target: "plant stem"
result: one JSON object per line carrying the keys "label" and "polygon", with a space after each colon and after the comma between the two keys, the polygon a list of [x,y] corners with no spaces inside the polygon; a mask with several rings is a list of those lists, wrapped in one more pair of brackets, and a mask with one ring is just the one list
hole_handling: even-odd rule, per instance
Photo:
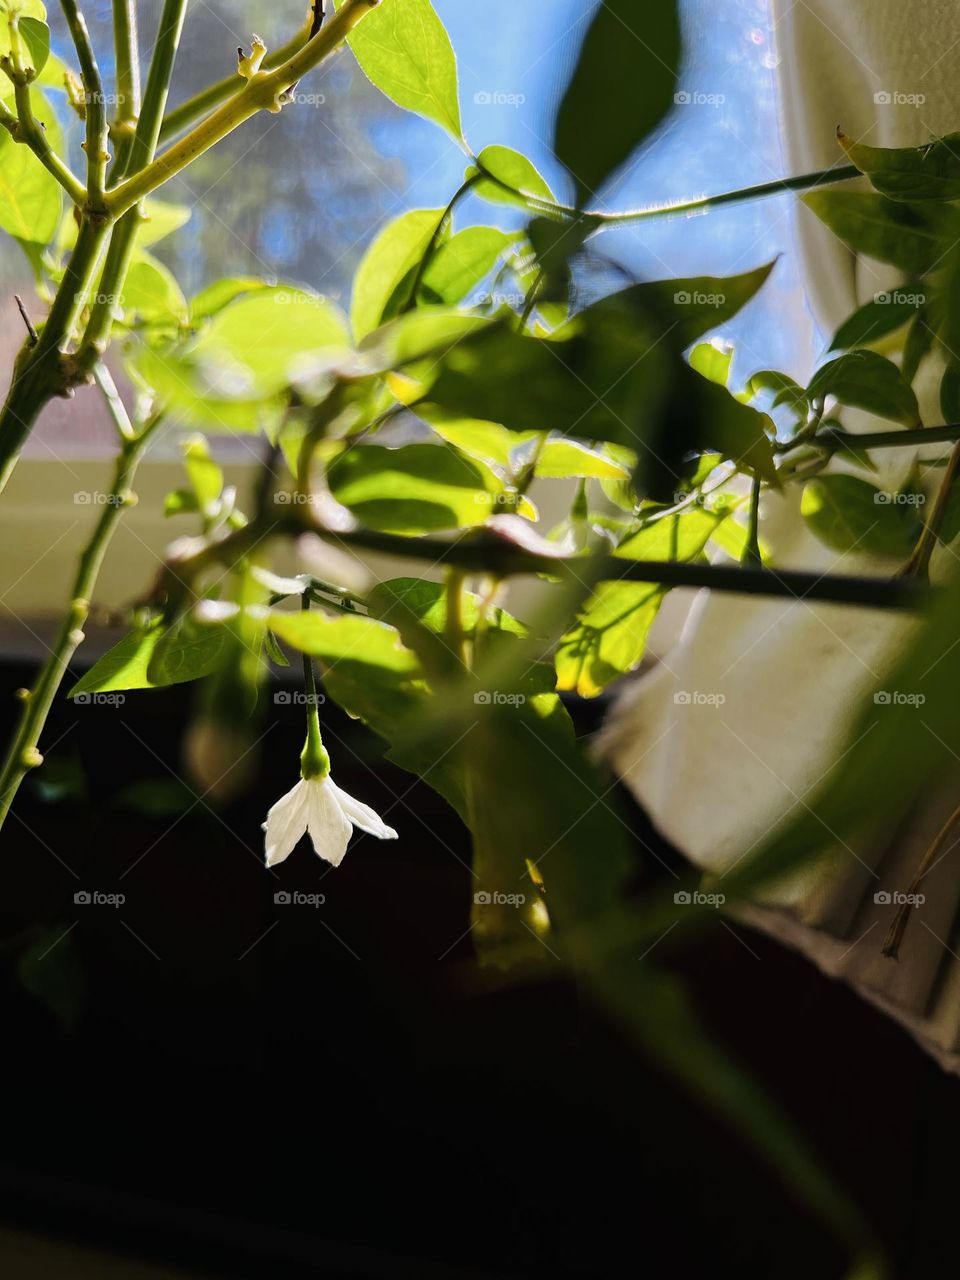
{"label": "plant stem", "polygon": [[576,221],[583,221],[593,227],[628,224],[658,218],[687,215],[718,207],[849,180],[861,177],[860,171],[854,165],[836,165],[825,169],[713,195],[647,208],[609,213],[597,211],[583,211],[531,195],[511,186],[488,171],[474,158],[473,162],[485,176],[505,190],[522,198],[532,210],[546,215]]}
{"label": "plant stem", "polygon": [[954,446],[930,516],[925,522],[916,547],[903,571],[903,576],[915,578],[924,582],[928,579],[929,565],[933,550],[938,543],[940,530],[960,468],[960,440]]}
{"label": "plant stem", "polygon": [[[165,0],[140,112],[125,166],[135,173],[151,163],[155,154],[174,63],[181,36],[188,0]],[[91,309],[87,325],[76,356],[77,374],[82,378],[89,376],[108,345],[116,301],[121,295],[134,250],[136,235],[143,217],[135,201],[127,213],[116,223],[112,233],[96,302]]]}
{"label": "plant stem", "polygon": [[78,57],[85,99],[86,123],[86,137],[84,145],[87,159],[87,202],[89,210],[96,215],[100,213],[105,184],[106,166],[109,156],[107,150],[107,130],[105,98],[101,76],[84,18],[80,12],[76,0],[61,0],[61,4]]}
{"label": "plant stem", "polygon": [[744,567],[758,567],[762,565],[762,559],[759,543],[759,510],[761,491],[761,479],[758,473],[754,473],[751,486],[748,531],[748,535],[741,562]]}
{"label": "plant stem", "polygon": [[63,354],[93,277],[108,226],[84,217],[64,276],[36,344],[27,341],[16,360],[13,379],[0,415],[0,493],[5,486],[15,466],[24,442],[43,407],[55,396],[69,394],[70,381]]}
{"label": "plant stem", "polygon": [[117,458],[110,492],[89,541],[81,554],[76,575],[72,585],[70,602],[48,656],[24,702],[21,719],[0,773],[0,827],[5,818],[22,781],[29,771],[42,763],[38,743],[54,700],[74,654],[84,638],[83,628],[89,613],[90,603],[106,550],[124,509],[136,500],[130,489],[137,468],[150,437],[160,422],[159,415],[147,423],[135,439],[124,441]]}
{"label": "plant stem", "polygon": [[[330,770],[329,757],[323,745],[320,727],[315,673],[311,656],[304,651],[303,658],[304,688],[306,699],[307,736],[301,756],[301,776],[306,779],[321,779],[327,776]],[[308,593],[304,592],[301,598],[301,610],[309,611],[311,604]]]}
{"label": "plant stem", "polygon": [[875,608],[916,608],[930,599],[930,588],[900,579],[827,574],[787,570],[754,569],[690,562],[635,560],[610,554],[568,556],[529,552],[490,531],[448,540],[430,537],[405,537],[366,529],[334,532],[312,522],[310,513],[298,507],[251,522],[241,529],[170,561],[158,585],[158,593],[173,601],[180,600],[186,585],[214,566],[230,566],[267,537],[298,537],[308,531],[346,548],[454,567],[471,574],[488,574],[500,577],[535,574],[575,580],[644,582],[807,601],[819,600]]}
{"label": "plant stem", "polygon": [[[160,140],[165,142],[180,132],[197,119],[245,87],[247,82],[238,74],[234,74],[208,87],[167,114],[162,121]],[[286,44],[265,56],[262,66],[264,70],[271,70],[284,63],[304,46],[308,38],[312,23],[308,20],[298,33]]]}
{"label": "plant stem", "polygon": [[125,173],[140,108],[140,75],[138,26],[135,0],[113,0],[113,23],[116,66],[117,112],[113,127],[115,156],[110,175],[111,184]]}
{"label": "plant stem", "polygon": [[177,173],[260,110],[278,111],[283,104],[282,98],[286,91],[322,60],[340,46],[360,20],[379,4],[381,0],[345,0],[332,19],[298,51],[272,71],[260,71],[250,78],[240,90],[185,135],[111,192],[108,201],[111,212],[117,217]]}

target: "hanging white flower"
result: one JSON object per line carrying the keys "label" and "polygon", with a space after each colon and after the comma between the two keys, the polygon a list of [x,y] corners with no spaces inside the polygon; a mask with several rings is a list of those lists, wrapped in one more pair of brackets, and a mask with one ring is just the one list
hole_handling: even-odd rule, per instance
{"label": "hanging white flower", "polygon": [[397,832],[385,824],[375,811],[338,787],[328,773],[322,778],[303,778],[271,807],[264,824],[267,866],[274,866],[285,860],[305,833],[309,833],[316,854],[336,867],[343,860],[354,826],[381,839],[396,839]]}

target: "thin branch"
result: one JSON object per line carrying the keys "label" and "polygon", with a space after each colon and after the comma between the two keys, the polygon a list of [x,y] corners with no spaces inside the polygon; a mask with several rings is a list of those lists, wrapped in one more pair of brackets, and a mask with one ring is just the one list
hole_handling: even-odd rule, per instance
{"label": "thin branch", "polygon": [[556,556],[528,551],[488,531],[447,540],[429,537],[411,538],[368,530],[335,532],[316,525],[304,508],[292,508],[280,514],[269,513],[240,530],[172,561],[162,576],[161,592],[175,598],[181,595],[184,582],[193,580],[213,565],[230,566],[264,539],[277,536],[296,537],[310,531],[345,548],[457,568],[468,573],[489,573],[499,577],[533,574],[584,580],[648,582],[667,586],[700,588],[793,600],[822,601],[877,608],[916,608],[931,597],[931,588],[907,580],[747,568],[687,562],[631,560],[613,555]]}
{"label": "thin branch", "polygon": [[28,334],[28,342],[30,347],[36,347],[38,340],[38,334],[32,323],[21,298],[18,294],[14,294],[15,301]]}
{"label": "thin branch", "polygon": [[260,71],[251,76],[237,93],[166,150],[122,183],[109,194],[107,203],[113,216],[121,215],[261,110],[279,111],[288,97],[290,88],[321,61],[340,46],[359,21],[380,4],[380,0],[345,0],[334,17],[296,53],[272,71]]}
{"label": "thin branch", "polygon": [[116,67],[117,113],[111,129],[116,155],[108,180],[113,184],[124,175],[140,110],[140,75],[138,26],[135,0],[113,0],[113,21]]}
{"label": "thin branch", "polygon": [[77,53],[84,92],[86,115],[86,138],[84,143],[87,159],[87,199],[90,209],[99,213],[105,186],[106,166],[109,159],[105,96],[101,76],[85,21],[75,0],[61,0],[61,5]]}

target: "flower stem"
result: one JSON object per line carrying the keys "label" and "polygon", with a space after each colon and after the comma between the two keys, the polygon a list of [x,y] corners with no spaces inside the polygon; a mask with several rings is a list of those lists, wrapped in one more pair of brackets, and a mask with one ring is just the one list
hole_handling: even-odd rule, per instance
{"label": "flower stem", "polygon": [[[301,756],[301,776],[305,779],[322,780],[330,773],[330,760],[322,742],[319,720],[318,703],[315,674],[311,657],[306,651],[303,655],[304,688],[306,699],[307,736]],[[301,608],[305,611],[309,610],[311,603],[305,591],[301,597]]]}
{"label": "flower stem", "polygon": [[6,817],[21,783],[30,770],[42,764],[38,743],[54,700],[74,654],[84,638],[83,627],[89,614],[90,602],[107,548],[124,509],[137,501],[130,488],[146,446],[160,420],[159,414],[147,422],[135,439],[124,441],[117,458],[110,492],[88,543],[82,552],[72,586],[70,602],[48,656],[30,691],[25,693],[20,721],[0,772],[0,827]]}

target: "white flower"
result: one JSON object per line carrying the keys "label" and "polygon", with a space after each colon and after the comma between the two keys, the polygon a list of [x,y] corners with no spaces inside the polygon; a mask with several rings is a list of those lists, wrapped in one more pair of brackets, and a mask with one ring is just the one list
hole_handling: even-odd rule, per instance
{"label": "white flower", "polygon": [[328,775],[322,779],[302,779],[270,808],[264,824],[267,866],[274,866],[287,858],[305,832],[309,832],[314,849],[318,856],[336,866],[342,861],[354,826],[381,839],[396,839],[397,832],[385,824],[371,808],[347,794]]}

